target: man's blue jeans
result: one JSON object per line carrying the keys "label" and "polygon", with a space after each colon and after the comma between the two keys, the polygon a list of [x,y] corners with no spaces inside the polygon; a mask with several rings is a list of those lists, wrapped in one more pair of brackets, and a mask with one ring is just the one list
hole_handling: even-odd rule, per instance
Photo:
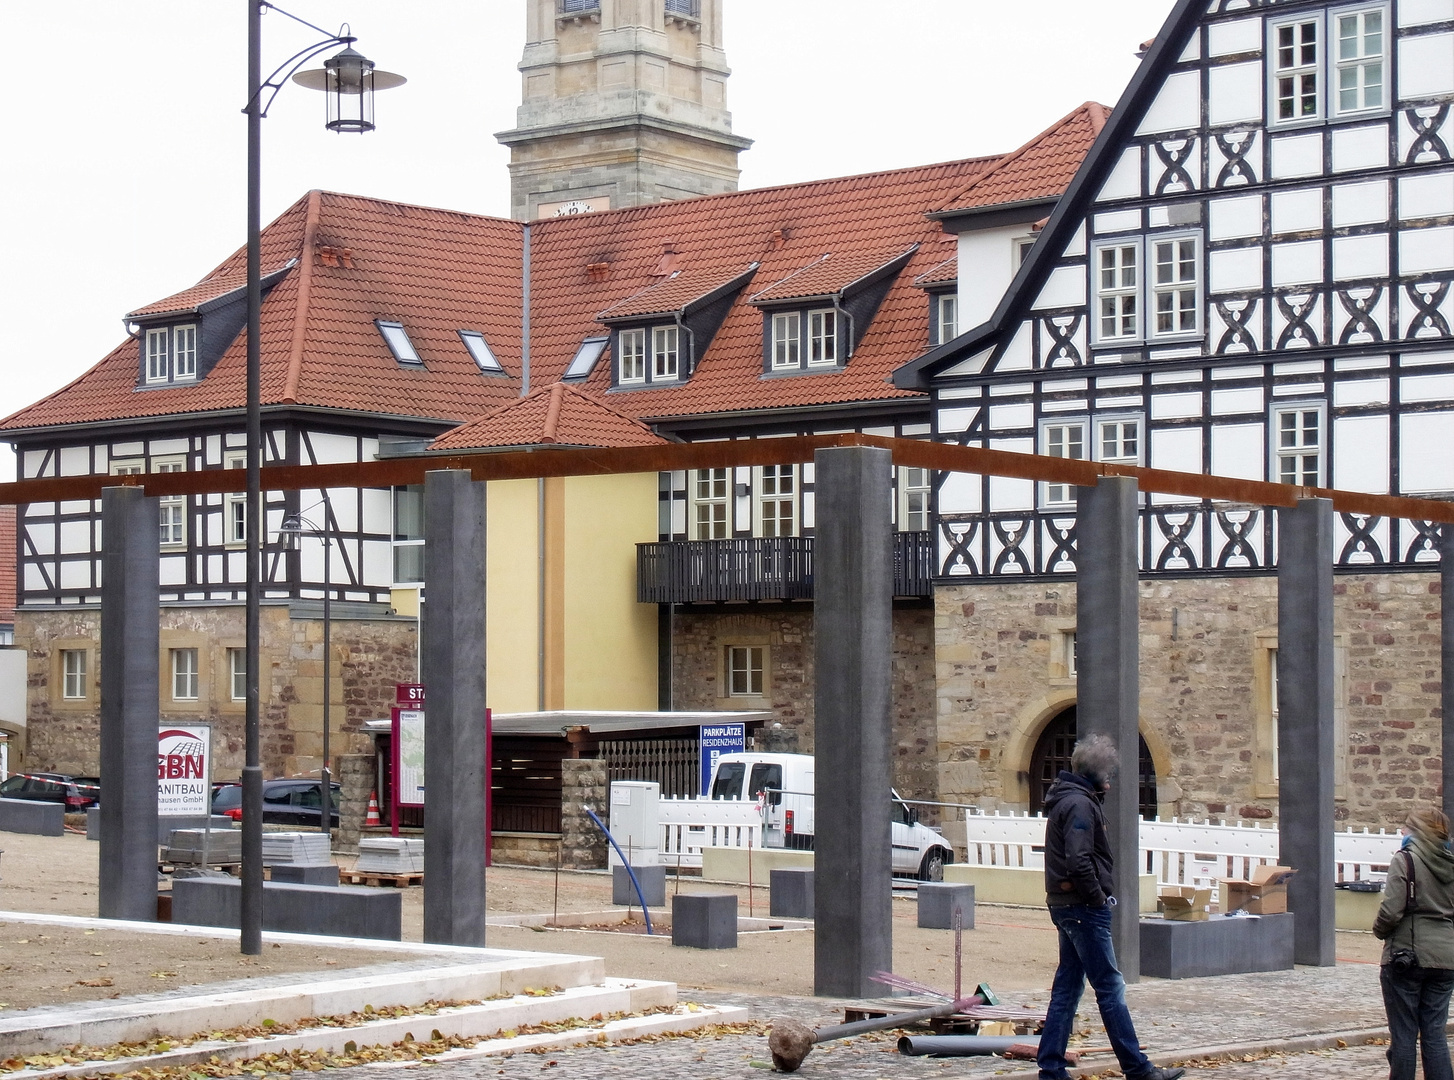
{"label": "man's blue jeans", "polygon": [[1390,1080],[1414,1080],[1418,1047],[1422,1043],[1424,1080],[1449,1080],[1453,1074],[1445,1031],[1448,1017],[1451,993],[1454,989],[1454,970],[1417,967],[1401,975],[1387,964],[1380,968],[1380,978],[1391,1037],[1387,1057],[1390,1064]]}
{"label": "man's blue jeans", "polygon": [[1124,1075],[1131,1080],[1149,1074],[1154,1066],[1142,1052],[1124,997],[1124,981],[1116,962],[1111,936],[1111,907],[1070,906],[1049,908],[1059,936],[1059,960],[1046,1022],[1039,1041],[1038,1063],[1041,1080],[1068,1080],[1067,1065],[1064,1055],[1085,981],[1089,981],[1094,991],[1102,1021]]}

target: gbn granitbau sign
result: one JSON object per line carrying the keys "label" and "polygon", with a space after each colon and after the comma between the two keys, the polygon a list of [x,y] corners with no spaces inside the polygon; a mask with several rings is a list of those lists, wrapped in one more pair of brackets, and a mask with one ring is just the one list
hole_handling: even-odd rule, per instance
{"label": "gbn granitbau sign", "polygon": [[211,727],[207,724],[161,724],[159,728],[157,761],[158,781],[158,815],[163,817],[174,816],[204,816],[210,813],[211,741]]}

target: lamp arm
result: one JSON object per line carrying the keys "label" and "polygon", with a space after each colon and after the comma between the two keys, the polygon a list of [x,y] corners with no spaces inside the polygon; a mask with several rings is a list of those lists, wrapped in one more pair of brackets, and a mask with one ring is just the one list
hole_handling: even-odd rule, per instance
{"label": "lamp arm", "polygon": [[[264,11],[271,10],[321,34],[328,34],[328,31],[309,22],[265,0],[258,0],[259,9]],[[348,38],[349,42],[354,39]]]}
{"label": "lamp arm", "polygon": [[[307,62],[318,55],[338,44],[348,45],[357,38],[334,36],[299,51],[281,64],[260,84],[257,92],[241,111],[246,115],[263,96],[265,91],[270,91],[259,115],[265,118],[278,94],[292,76]],[[277,77],[287,69],[280,79]]]}

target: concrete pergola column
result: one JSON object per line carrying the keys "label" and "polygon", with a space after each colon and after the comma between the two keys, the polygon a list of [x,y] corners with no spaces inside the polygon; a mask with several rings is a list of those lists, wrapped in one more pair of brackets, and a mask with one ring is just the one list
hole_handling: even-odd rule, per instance
{"label": "concrete pergola column", "polygon": [[1334,764],[1333,503],[1325,499],[1301,499],[1295,508],[1278,510],[1278,642],[1277,673],[1280,863],[1299,870],[1289,884],[1288,905],[1294,916],[1294,959],[1297,964],[1331,966],[1335,964]]}
{"label": "concrete pergola column", "polygon": [[157,754],[159,682],[159,501],[135,487],[109,487],[102,492],[103,555],[100,666],[100,772],[105,784],[100,810],[98,913],[101,918],[155,921],[157,909]]}
{"label": "concrete pergola column", "polygon": [[422,616],[421,669],[426,691],[425,782],[425,851],[424,940],[429,943],[475,946],[485,945],[485,873],[487,761],[485,732],[486,488],[464,471],[430,471],[425,477],[425,603]]}
{"label": "concrete pergola column", "polygon": [[1444,813],[1454,819],[1454,524],[1441,526],[1441,662],[1442,678],[1441,711],[1442,801]]}
{"label": "concrete pergola column", "polygon": [[1114,742],[1119,752],[1119,773],[1104,801],[1105,815],[1114,862],[1115,893],[1118,903],[1112,914],[1112,936],[1118,963],[1127,983],[1140,981],[1139,891],[1140,883],[1139,816],[1139,635],[1138,486],[1133,478],[1103,476],[1095,487],[1077,487],[1077,622],[1076,626],[1077,738],[1102,733]]}
{"label": "concrete pergola column", "polygon": [[879,996],[883,988],[870,980],[874,972],[892,969],[892,908],[890,799],[892,591],[891,454],[880,448],[852,447],[818,450],[815,456],[816,522],[813,557],[814,580],[816,837],[815,848],[815,995],[839,997]]}

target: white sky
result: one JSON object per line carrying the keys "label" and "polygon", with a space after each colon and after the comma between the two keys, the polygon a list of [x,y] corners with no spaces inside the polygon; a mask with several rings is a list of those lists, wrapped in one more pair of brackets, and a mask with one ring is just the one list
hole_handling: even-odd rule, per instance
{"label": "white sky", "polygon": [[[51,393],[101,359],[122,338],[121,315],[196,282],[244,241],[246,0],[53,0],[40,3],[0,2],[0,65],[10,87],[0,127],[0,416]],[[1114,105],[1134,69],[1136,46],[1156,34],[1172,0],[1033,0],[1022,5],[973,0],[724,0],[734,129],[757,142],[741,159],[744,189],[1011,150],[1087,99]],[[312,187],[487,214],[508,215],[507,153],[492,134],[512,127],[520,93],[517,65],[524,43],[524,0],[287,0],[286,9],[330,31],[348,18],[366,56],[411,81],[376,98],[376,133],[338,136],[323,130],[323,97],[294,85],[283,92],[263,126],[263,221],[267,222]],[[312,32],[273,12],[264,16],[264,62],[268,69],[314,40]],[[0,480],[14,478],[10,453],[0,446]]]}

